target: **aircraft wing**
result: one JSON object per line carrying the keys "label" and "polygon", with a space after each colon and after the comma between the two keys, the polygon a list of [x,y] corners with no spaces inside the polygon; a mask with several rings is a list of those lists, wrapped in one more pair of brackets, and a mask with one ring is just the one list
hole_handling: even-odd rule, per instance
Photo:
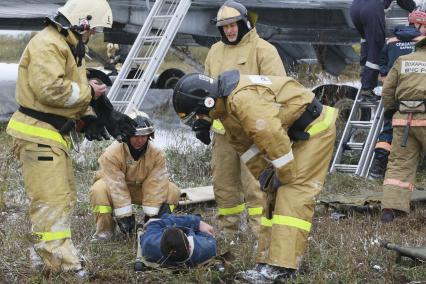
{"label": "aircraft wing", "polygon": [[[267,40],[276,46],[288,69],[298,63],[317,62],[321,64],[325,70],[333,75],[338,75],[344,68],[347,63],[358,61],[358,55],[352,50],[352,45],[359,42],[359,36],[353,25],[349,15],[349,10],[352,0],[240,0],[249,10],[257,13],[259,17],[256,27],[261,37]],[[54,13],[58,7],[64,4],[65,0],[16,0],[12,1],[0,1],[0,29],[15,30],[37,30],[42,28],[43,18],[47,15]],[[208,47],[219,39],[218,29],[209,21],[216,16],[218,7],[223,4],[223,0],[193,0],[193,3],[180,29],[174,45],[200,44]],[[106,31],[105,36],[106,41],[124,44],[131,44],[136,37],[148,14],[153,1],[141,0],[110,0],[109,2],[113,10],[114,24],[111,30]],[[389,32],[395,25],[405,23],[407,14],[395,5],[387,15],[387,26]]]}

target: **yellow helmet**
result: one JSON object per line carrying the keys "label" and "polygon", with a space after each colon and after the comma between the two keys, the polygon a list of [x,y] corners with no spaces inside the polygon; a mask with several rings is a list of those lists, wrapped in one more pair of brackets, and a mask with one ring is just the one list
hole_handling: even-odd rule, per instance
{"label": "yellow helmet", "polygon": [[221,6],[217,14],[216,21],[216,25],[217,27],[221,27],[228,24],[242,20],[247,26],[250,30],[250,23],[248,19],[248,12],[245,6],[237,2],[232,0],[228,0]]}
{"label": "yellow helmet", "polygon": [[103,28],[111,28],[113,20],[111,8],[106,0],[68,0],[64,6],[59,8],[58,11],[60,13],[70,22],[71,26],[70,28],[75,28],[79,30],[95,29],[99,32],[101,32]]}

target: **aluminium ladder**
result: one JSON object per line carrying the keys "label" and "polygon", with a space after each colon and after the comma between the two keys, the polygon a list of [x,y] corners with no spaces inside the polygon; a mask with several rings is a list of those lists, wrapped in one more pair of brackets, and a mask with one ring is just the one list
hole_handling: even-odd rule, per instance
{"label": "aluminium ladder", "polygon": [[116,110],[128,114],[133,110],[140,108],[155,75],[160,65],[164,59],[179,28],[191,4],[191,0],[156,0],[147,17],[121,69],[108,94],[108,97]]}
{"label": "aluminium ladder", "polygon": [[[381,99],[375,102],[366,102],[362,101],[358,91],[347,122],[340,141],[329,172],[339,171],[340,172],[355,174],[365,178],[368,176],[369,170],[373,160],[375,144],[383,125],[383,104]],[[360,121],[359,119],[362,108],[370,108],[371,112],[370,120],[366,121]],[[347,154],[354,156],[354,162],[353,162],[347,160],[353,160]]]}

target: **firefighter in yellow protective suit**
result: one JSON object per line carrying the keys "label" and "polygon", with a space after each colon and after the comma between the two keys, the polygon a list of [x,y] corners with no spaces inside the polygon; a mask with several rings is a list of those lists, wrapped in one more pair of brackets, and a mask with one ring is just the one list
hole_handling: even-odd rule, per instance
{"label": "firefighter in yellow protective suit", "polygon": [[198,74],[189,74],[181,78],[175,87],[173,99],[174,108],[184,123],[189,123],[194,115],[207,120],[219,118],[223,124],[230,142],[254,176],[259,180],[261,189],[268,191],[267,204],[264,211],[255,268],[241,273],[239,276],[250,282],[263,283],[262,281],[285,281],[292,277],[299,266],[307,243],[308,234],[312,227],[311,220],[314,213],[315,199],[322,188],[332,154],[335,138],[335,120],[338,112],[333,108],[323,105],[315,99],[314,94],[289,77],[249,75],[240,75],[237,70],[223,72],[217,80]]}
{"label": "firefighter in yellow protective suit", "polygon": [[[78,254],[71,239],[70,218],[76,199],[75,185],[71,160],[69,132],[74,125],[74,120],[82,119],[79,124],[89,139],[107,137],[104,126],[88,109],[90,103],[99,107],[99,101],[104,102],[106,86],[95,81],[88,82],[84,59],[85,44],[93,33],[101,32],[103,28],[112,26],[112,12],[106,0],[69,0],[64,6],[59,8],[56,14],[46,19],[46,27],[30,41],[21,58],[19,65],[16,92],[16,100],[20,107],[13,115],[8,124],[7,133],[14,138],[14,152],[21,162],[26,192],[31,201],[29,213],[31,219],[34,246],[30,249],[32,265],[39,269],[43,266],[53,271],[75,271],[77,276],[85,277],[89,274],[82,268]],[[106,110],[103,115],[108,116]]]}
{"label": "firefighter in yellow protective suit", "polygon": [[426,78],[426,38],[417,43],[415,52],[398,58],[395,62],[393,67],[388,74],[382,90],[382,98],[385,112],[385,116],[392,120],[393,132],[393,142],[388,165],[383,184],[382,217],[382,222],[392,222],[397,215],[403,215],[410,212],[410,200],[414,185],[416,174],[416,170],[420,159],[426,152],[426,95],[424,86]]}
{"label": "firefighter in yellow protective suit", "polygon": [[[281,59],[275,47],[259,37],[254,27],[254,21],[249,21],[246,8],[238,2],[232,1],[226,1],[217,13],[216,24],[221,34],[222,40],[211,47],[205,62],[205,74],[213,78],[217,78],[219,74],[227,70],[237,69],[243,74],[273,75],[282,76],[286,75]],[[215,120],[211,129],[215,132],[212,147],[212,162],[213,186],[215,197],[218,207],[218,216],[219,226],[227,231],[232,232],[238,231],[240,222],[240,215],[246,208],[251,229],[257,235],[258,233],[264,200],[264,194],[259,189],[259,184],[240,160],[238,155],[229,143],[225,135],[225,130],[219,120]],[[205,130],[198,129],[198,136],[206,137],[208,143],[210,142],[209,129],[210,124],[206,124]]]}
{"label": "firefighter in yellow protective suit", "polygon": [[136,122],[136,132],[127,143],[114,143],[108,147],[98,160],[101,169],[96,173],[95,182],[90,190],[90,201],[96,216],[96,232],[92,240],[109,240],[113,235],[115,227],[113,215],[122,233],[131,234],[135,228],[135,216],[133,212],[132,204],[141,204],[145,217],[145,221],[152,217],[160,218],[163,213],[171,213],[179,201],[180,191],[174,183],[170,182],[166,166],[165,153],[150,141],[154,136],[154,128],[148,116],[144,112],[136,111],[129,116]]}

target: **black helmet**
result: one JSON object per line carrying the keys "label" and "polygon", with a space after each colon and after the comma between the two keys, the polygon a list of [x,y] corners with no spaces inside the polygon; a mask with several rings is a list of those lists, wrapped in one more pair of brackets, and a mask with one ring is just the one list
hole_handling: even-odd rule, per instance
{"label": "black helmet", "polygon": [[214,107],[216,98],[218,97],[218,81],[199,73],[192,73],[184,76],[178,81],[174,89],[173,98],[173,108],[185,124],[189,124],[194,119],[196,114],[208,114],[209,110]]}
{"label": "black helmet", "polygon": [[138,110],[134,110],[129,116],[131,118],[136,122],[136,131],[134,135],[137,136],[141,135],[146,136],[144,135],[149,135],[150,138],[154,138],[154,128],[153,124],[148,115],[144,112]]}
{"label": "black helmet", "polygon": [[229,0],[228,0],[221,6],[217,14],[217,16],[215,20],[216,24],[217,27],[221,27],[228,24],[242,20],[247,26],[249,30],[251,28],[250,23],[248,17],[248,12],[245,6],[235,1]]}

